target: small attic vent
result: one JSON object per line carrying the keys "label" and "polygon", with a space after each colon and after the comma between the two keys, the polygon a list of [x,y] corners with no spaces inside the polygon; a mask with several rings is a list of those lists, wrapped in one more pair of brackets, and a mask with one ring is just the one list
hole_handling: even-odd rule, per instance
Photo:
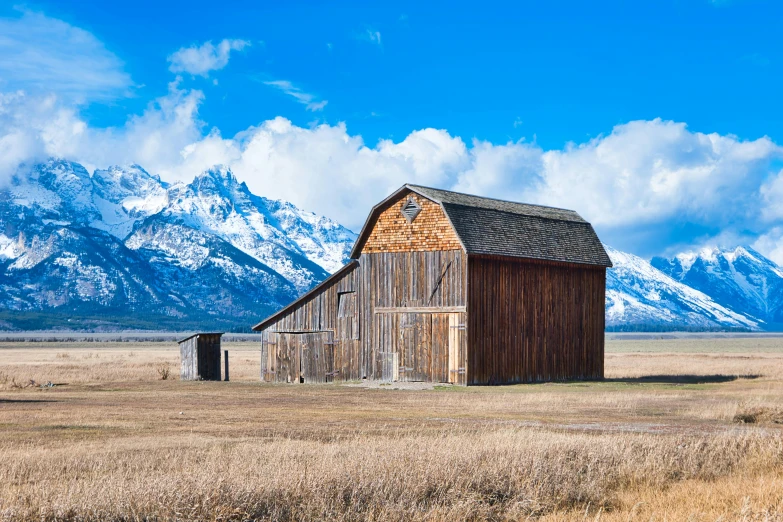
{"label": "small attic vent", "polygon": [[410,224],[421,211],[421,206],[411,197],[409,197],[400,210]]}

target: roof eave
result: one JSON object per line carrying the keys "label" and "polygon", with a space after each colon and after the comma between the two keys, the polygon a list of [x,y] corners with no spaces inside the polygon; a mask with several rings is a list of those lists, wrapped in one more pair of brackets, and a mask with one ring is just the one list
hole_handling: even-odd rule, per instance
{"label": "roof eave", "polygon": [[350,269],[358,265],[358,261],[352,259],[342,267],[301,296],[284,307],[261,321],[252,327],[252,330],[257,331],[261,330],[266,327],[269,323],[273,322],[299,304],[333,281],[338,277],[346,272]]}

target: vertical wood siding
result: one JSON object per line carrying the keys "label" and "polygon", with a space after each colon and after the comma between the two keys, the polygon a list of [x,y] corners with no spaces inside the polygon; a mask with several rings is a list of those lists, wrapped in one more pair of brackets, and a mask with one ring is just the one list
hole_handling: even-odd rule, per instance
{"label": "vertical wood siding", "polygon": [[468,263],[468,306],[469,384],[498,384],[573,379],[601,379],[604,374],[604,327],[605,269],[599,268],[500,258],[470,256]]}
{"label": "vertical wood siding", "polygon": [[219,334],[202,334],[192,337],[180,343],[181,367],[180,380],[221,380],[220,360],[221,356],[221,338]]}
{"label": "vertical wood siding", "polygon": [[[465,319],[467,263],[463,251],[449,251],[383,253],[362,255],[357,266],[303,301],[262,330],[261,363],[262,380],[269,382],[299,382],[306,367],[322,368],[304,361],[305,354],[319,353],[317,361],[324,357],[328,381],[389,378],[395,353],[397,363],[395,375],[404,380],[434,380],[440,382],[464,382],[466,363]],[[308,351],[315,341],[308,334],[323,333],[322,340],[323,347]],[[305,382],[323,382],[311,376]],[[422,308],[436,312],[421,313]],[[391,313],[385,311],[391,308],[398,311]]]}
{"label": "vertical wood siding", "polygon": [[[431,309],[436,312],[440,309],[465,307],[467,267],[466,256],[461,250],[439,251],[391,252],[368,254],[362,254],[360,258],[359,295],[360,324],[365,325],[361,342],[360,366],[363,378],[382,379],[384,362],[388,356],[379,354],[398,353],[399,369],[411,368],[410,361],[403,356],[406,344],[411,342],[410,331],[412,318],[407,315],[416,312],[412,310],[406,313],[406,309]],[[418,344],[420,352],[414,360],[432,359],[432,353],[424,354],[433,350],[432,339],[432,312],[419,321],[429,322],[429,326],[421,324],[417,328],[419,338],[430,341]],[[440,330],[435,333],[436,343],[448,343],[448,334],[445,328],[441,338]],[[416,380],[422,380],[424,369],[420,367],[413,372]],[[409,371],[405,376],[400,375],[400,379],[414,380]],[[464,339],[457,337],[454,341],[464,343]],[[465,353],[463,349],[458,349],[457,354]],[[431,369],[428,365],[426,372],[431,375]],[[395,309],[390,314],[385,309]]]}
{"label": "vertical wood siding", "polygon": [[[358,286],[358,265],[318,290],[262,330],[261,361],[261,379],[266,382],[298,382],[304,371],[308,372],[310,382],[325,382],[333,380],[354,380],[359,378],[359,357],[360,327],[359,310],[356,305]],[[314,372],[319,372],[324,377],[316,377]],[[311,359],[301,360],[306,355]]]}

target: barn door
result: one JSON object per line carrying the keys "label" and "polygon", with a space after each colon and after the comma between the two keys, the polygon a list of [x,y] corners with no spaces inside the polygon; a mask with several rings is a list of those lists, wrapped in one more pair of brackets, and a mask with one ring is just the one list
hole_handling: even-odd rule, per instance
{"label": "barn door", "polygon": [[452,383],[465,384],[467,375],[466,368],[466,313],[449,313],[449,320],[448,359],[448,382]]}
{"label": "barn door", "polygon": [[405,381],[429,381],[431,372],[432,338],[432,323],[431,314],[425,313],[400,313],[398,319],[400,340],[399,344],[400,358],[399,379]]}
{"label": "barn door", "polygon": [[277,355],[277,367],[275,377],[277,382],[281,382],[296,383],[300,382],[300,377],[301,361],[300,357],[301,351],[299,338],[302,334],[281,333],[276,335],[277,338],[275,346]]}
{"label": "barn door", "polygon": [[333,370],[333,345],[327,332],[319,332],[315,333],[298,334],[301,366],[299,382],[306,383],[320,383],[331,382]]}
{"label": "barn door", "polygon": [[452,382],[449,380],[450,360],[450,316],[454,314],[444,313],[432,313],[432,357],[430,379],[433,382]]}

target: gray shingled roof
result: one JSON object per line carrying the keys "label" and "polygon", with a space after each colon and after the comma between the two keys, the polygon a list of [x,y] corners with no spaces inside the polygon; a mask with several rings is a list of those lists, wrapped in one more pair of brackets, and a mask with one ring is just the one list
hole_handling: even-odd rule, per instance
{"label": "gray shingled roof", "polygon": [[403,187],[374,208],[357,240],[352,257],[357,257],[364,237],[374,219],[374,214],[403,190],[409,189],[440,204],[451,222],[467,253],[478,255],[494,255],[610,267],[612,263],[591,225],[574,211],[557,208],[506,201],[408,184]]}
{"label": "gray shingled roof", "polygon": [[416,185],[408,184],[407,187],[428,198],[442,204],[451,204],[469,207],[500,211],[519,215],[585,223],[587,222],[574,211],[565,209],[500,200],[438,189]]}
{"label": "gray shingled roof", "polygon": [[443,208],[452,223],[468,254],[491,255],[506,256],[612,267],[611,261],[591,225],[583,220],[577,221],[546,218],[482,208],[444,203]]}

